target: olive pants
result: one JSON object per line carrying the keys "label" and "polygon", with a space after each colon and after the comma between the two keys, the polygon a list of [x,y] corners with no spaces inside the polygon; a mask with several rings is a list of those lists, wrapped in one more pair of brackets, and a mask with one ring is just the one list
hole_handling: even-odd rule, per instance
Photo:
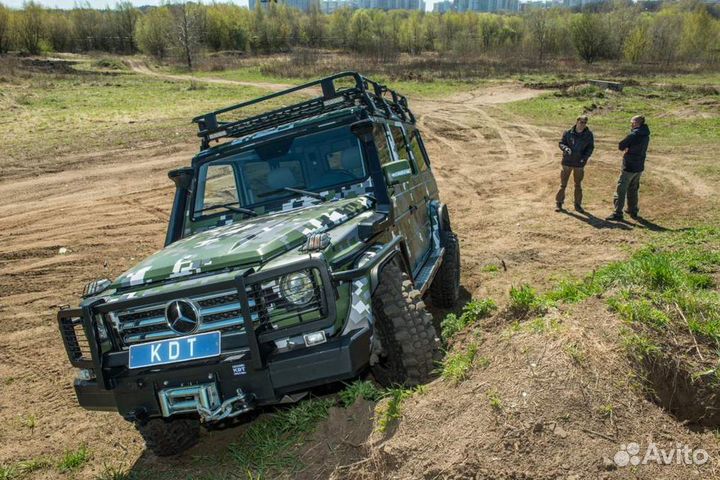
{"label": "olive pants", "polygon": [[582,186],[581,184],[584,177],[584,167],[572,167],[563,165],[562,170],[560,175],[561,185],[556,197],[556,203],[561,205],[565,199],[565,191],[571,174],[573,174],[574,184],[574,203],[577,207],[582,205]]}
{"label": "olive pants", "polygon": [[628,211],[631,215],[638,215],[639,211],[639,189],[642,172],[631,172],[623,171],[618,180],[617,189],[614,198],[615,213],[619,215],[622,215],[625,202],[627,197]]}

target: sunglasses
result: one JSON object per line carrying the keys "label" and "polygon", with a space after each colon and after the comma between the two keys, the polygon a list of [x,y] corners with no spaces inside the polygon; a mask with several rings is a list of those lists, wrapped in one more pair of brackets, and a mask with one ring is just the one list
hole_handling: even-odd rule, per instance
{"label": "sunglasses", "polygon": [[585,121],[578,121],[578,123],[582,124],[586,124],[589,122]]}

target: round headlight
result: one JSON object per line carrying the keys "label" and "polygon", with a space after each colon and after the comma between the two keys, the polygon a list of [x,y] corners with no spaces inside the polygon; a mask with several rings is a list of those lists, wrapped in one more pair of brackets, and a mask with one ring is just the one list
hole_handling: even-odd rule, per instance
{"label": "round headlight", "polygon": [[308,303],[314,298],[314,290],[312,280],[307,272],[296,272],[283,276],[280,282],[281,291],[286,300],[297,305],[303,305]]}

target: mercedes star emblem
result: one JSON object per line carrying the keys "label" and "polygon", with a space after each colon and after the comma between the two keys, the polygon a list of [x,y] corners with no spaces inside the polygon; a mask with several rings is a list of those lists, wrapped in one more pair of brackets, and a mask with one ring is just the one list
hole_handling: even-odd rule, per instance
{"label": "mercedes star emblem", "polygon": [[184,299],[171,301],[165,308],[165,315],[168,326],[174,331],[180,334],[187,334],[195,332],[198,328],[201,322],[201,316],[198,307],[194,302]]}

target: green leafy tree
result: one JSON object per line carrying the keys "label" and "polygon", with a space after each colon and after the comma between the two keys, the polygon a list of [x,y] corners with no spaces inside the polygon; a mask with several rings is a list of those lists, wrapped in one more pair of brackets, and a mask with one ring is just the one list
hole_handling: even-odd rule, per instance
{"label": "green leafy tree", "polygon": [[607,34],[601,22],[597,21],[597,15],[584,13],[573,18],[571,25],[571,32],[573,44],[580,58],[589,64],[593,63],[602,57],[606,50],[607,38]]}
{"label": "green leafy tree", "polygon": [[144,53],[155,57],[156,59],[161,60],[165,58],[169,52],[173,19],[171,13],[167,7],[152,8],[143,16],[138,21],[135,28],[135,39],[140,50]]}
{"label": "green leafy tree", "polygon": [[45,9],[39,4],[32,1],[25,3],[23,10],[18,17],[17,34],[21,47],[29,53],[35,55],[41,53],[42,41],[43,41],[46,28],[45,15]]}
{"label": "green leafy tree", "polygon": [[648,29],[648,25],[644,23],[641,23],[632,31],[625,42],[623,53],[625,60],[632,63],[638,63],[644,58],[650,46],[650,42]]}

